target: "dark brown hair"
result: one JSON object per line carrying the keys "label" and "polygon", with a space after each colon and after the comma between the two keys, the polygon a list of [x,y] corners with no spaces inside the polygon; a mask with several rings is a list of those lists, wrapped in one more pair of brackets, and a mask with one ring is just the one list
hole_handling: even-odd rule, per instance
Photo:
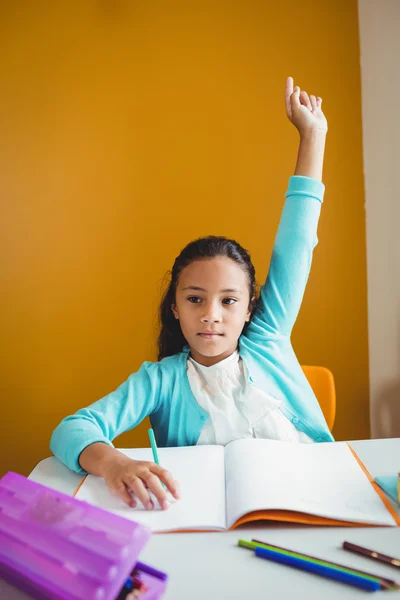
{"label": "dark brown hair", "polygon": [[[238,264],[246,271],[249,283],[250,301],[250,309],[253,315],[257,302],[251,300],[256,297],[255,270],[249,253],[237,241],[219,236],[207,236],[191,242],[184,248],[174,262],[170,276],[170,281],[161,303],[159,315],[160,319],[160,331],[158,339],[158,360],[179,353],[187,343],[182,332],[179,321],[173,315],[172,306],[175,302],[177,284],[182,270],[194,261],[210,259],[221,256],[230,258]],[[244,329],[248,326],[246,322]]]}

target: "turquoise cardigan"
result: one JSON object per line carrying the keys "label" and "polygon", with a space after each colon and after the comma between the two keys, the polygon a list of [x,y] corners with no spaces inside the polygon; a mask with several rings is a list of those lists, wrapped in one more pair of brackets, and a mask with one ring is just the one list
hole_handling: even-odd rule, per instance
{"label": "turquoise cardigan", "polygon": [[[321,182],[307,177],[294,176],[290,178],[284,207],[273,250],[268,277],[261,289],[261,298],[258,308],[246,330],[239,339],[239,352],[246,366],[250,383],[282,401],[281,411],[301,431],[305,432],[316,442],[325,442],[333,440],[317,400],[304,374],[293,350],[290,338],[301,304],[311,265],[313,250],[317,243],[317,227],[325,188]],[[146,362],[113,392],[91,405],[64,419],[53,433],[50,446],[53,453],[72,470],[84,473],[78,462],[79,456],[85,447],[96,442],[103,442],[112,446],[112,439],[136,426],[149,415],[160,447],[196,445],[201,431],[208,419],[208,414],[196,402],[188,381],[186,366],[189,348],[185,347],[182,352],[157,362]]]}

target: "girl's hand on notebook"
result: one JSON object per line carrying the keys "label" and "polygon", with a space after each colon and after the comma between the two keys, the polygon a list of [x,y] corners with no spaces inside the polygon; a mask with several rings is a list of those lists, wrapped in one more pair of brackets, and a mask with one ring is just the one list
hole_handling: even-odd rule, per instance
{"label": "girl's hand on notebook", "polygon": [[326,133],[328,129],[327,121],[321,107],[322,103],[322,98],[318,96],[308,95],[306,91],[300,90],[299,86],[293,87],[293,77],[288,77],[286,83],[285,98],[286,110],[288,118],[298,130],[301,136],[317,132]]}
{"label": "girl's hand on notebook", "polygon": [[[136,496],[147,510],[152,510],[154,505],[149,492],[154,494],[161,508],[165,510],[170,506],[167,493],[169,491],[175,499],[180,499],[177,483],[169,472],[152,462],[140,461],[133,460],[121,454],[122,455],[117,457],[113,456],[112,460],[106,461],[103,466],[101,474],[110,490],[113,494],[117,495],[128,505],[134,509],[137,505],[137,501],[133,498],[132,493]],[[164,483],[166,488],[161,485]]]}

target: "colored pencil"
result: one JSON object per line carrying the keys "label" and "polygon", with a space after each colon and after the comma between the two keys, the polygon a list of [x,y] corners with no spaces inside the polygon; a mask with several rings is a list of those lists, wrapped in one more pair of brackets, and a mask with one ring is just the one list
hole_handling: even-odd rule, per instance
{"label": "colored pencil", "polygon": [[[280,547],[272,546],[267,544],[254,541],[249,543],[248,541],[245,546],[241,541],[239,545],[255,550],[259,547],[267,549],[278,553],[309,562],[322,566],[364,577],[371,580],[381,583],[380,579],[376,576],[368,574],[367,576],[357,571],[347,567],[342,568],[328,561],[326,561],[291,551]],[[382,587],[391,587],[385,584],[384,583]]]}
{"label": "colored pencil", "polygon": [[[149,427],[148,432],[151,448],[152,450],[154,463],[157,465],[160,465],[159,461],[158,452],[156,441],[153,429]],[[165,483],[161,482],[162,486],[166,489]]]}
{"label": "colored pencil", "polygon": [[255,549],[256,556],[265,559],[290,566],[330,579],[334,580],[366,590],[371,591],[381,590],[381,586],[379,581],[368,578],[342,570],[332,568],[328,566],[321,565],[311,561],[307,561],[288,554],[267,549],[258,545]]}
{"label": "colored pencil", "polygon": [[395,589],[400,589],[400,584],[396,581],[367,572],[363,571],[359,569],[331,561],[309,555],[295,551],[286,549],[275,545],[269,544],[257,539],[252,539],[253,543],[265,546],[274,550],[280,550],[285,552],[289,552],[293,554],[302,558],[309,559],[314,561],[318,561],[324,564],[334,567],[347,570],[354,573],[361,574],[365,576],[374,578],[380,580],[385,587]]}
{"label": "colored pencil", "polygon": [[257,547],[261,547],[282,554],[290,556],[328,568],[364,578],[379,584],[381,589],[388,590],[393,590],[400,589],[400,585],[392,580],[368,573],[349,567],[307,555],[299,553],[277,546],[275,546],[256,540],[249,542],[245,540],[239,540],[239,546],[255,551]]}
{"label": "colored pencil", "polygon": [[138,561],[135,565],[135,569],[137,569],[142,572],[149,574],[149,575],[159,579],[164,580],[164,581],[168,579],[168,575],[167,574],[145,564]]}
{"label": "colored pencil", "polygon": [[394,567],[400,569],[400,559],[392,557],[354,544],[346,541],[342,543],[344,549],[357,554],[370,558],[374,560],[379,561]]}
{"label": "colored pencil", "polygon": [[149,438],[152,451],[153,455],[153,459],[155,464],[159,465],[158,451],[156,442],[154,432],[152,428],[149,428],[148,431]]}

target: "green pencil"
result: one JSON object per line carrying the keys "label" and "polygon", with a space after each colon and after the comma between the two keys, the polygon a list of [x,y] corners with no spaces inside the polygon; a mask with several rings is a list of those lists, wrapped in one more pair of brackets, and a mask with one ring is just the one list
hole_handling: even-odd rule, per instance
{"label": "green pencil", "polygon": [[237,545],[254,551],[256,547],[263,547],[271,550],[277,553],[295,557],[308,562],[328,567],[334,570],[343,571],[374,581],[378,581],[383,589],[391,589],[395,590],[400,588],[399,584],[392,580],[376,575],[355,569],[351,567],[332,562],[286,549],[281,547],[268,544],[254,539],[250,542],[242,539],[240,539]]}
{"label": "green pencil", "polygon": [[159,465],[158,451],[157,448],[154,432],[152,428],[149,428],[148,431],[149,438],[152,451],[153,455],[153,459],[155,463],[155,464]]}
{"label": "green pencil", "polygon": [[[159,461],[158,452],[157,446],[153,429],[149,427],[148,432],[151,448],[152,450],[154,463],[159,466],[160,465]],[[161,481],[162,486],[166,489],[167,489],[164,483],[162,482]]]}

